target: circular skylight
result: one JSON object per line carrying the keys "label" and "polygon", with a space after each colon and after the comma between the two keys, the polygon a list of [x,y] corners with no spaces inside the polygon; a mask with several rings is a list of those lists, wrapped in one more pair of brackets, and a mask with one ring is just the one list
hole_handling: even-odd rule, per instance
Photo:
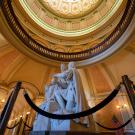
{"label": "circular skylight", "polygon": [[49,11],[53,12],[53,13],[63,17],[67,16],[65,17],[73,18],[77,17],[82,16],[88,13],[94,9],[100,4],[101,0],[44,0],[40,1],[46,9],[47,7]]}

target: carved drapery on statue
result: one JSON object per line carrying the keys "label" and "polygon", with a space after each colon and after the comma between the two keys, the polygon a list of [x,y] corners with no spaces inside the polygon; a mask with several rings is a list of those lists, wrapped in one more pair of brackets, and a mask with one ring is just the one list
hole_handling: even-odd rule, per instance
{"label": "carved drapery on statue", "polygon": [[[59,106],[55,99],[54,94],[54,90],[58,89],[57,88],[56,80],[52,80],[51,84],[45,87],[45,100],[39,107],[43,110],[53,113],[61,108]],[[33,131],[46,131],[51,130],[51,119],[43,116],[37,113],[36,116],[33,126]]]}
{"label": "carved drapery on statue", "polygon": [[[65,68],[60,68],[62,69],[61,73],[55,74],[51,83],[49,84],[51,85],[46,86],[46,101],[45,101],[41,104],[40,108],[46,111],[56,114],[69,114],[74,113],[81,112],[88,109],[89,108],[86,100],[82,83],[80,75],[75,66],[75,64],[74,62],[70,62],[66,71]],[[72,120],[58,120],[52,119],[42,116],[39,114],[37,114],[36,117],[33,127],[33,131],[70,131],[72,127],[71,124],[72,125],[76,125],[74,127],[79,126],[83,126],[83,128],[89,127],[90,125],[90,120],[89,118],[91,117],[91,121],[92,120],[92,116],[91,116],[89,117],[87,116],[79,118]],[[64,65],[60,66],[62,67],[63,66],[64,67]]]}

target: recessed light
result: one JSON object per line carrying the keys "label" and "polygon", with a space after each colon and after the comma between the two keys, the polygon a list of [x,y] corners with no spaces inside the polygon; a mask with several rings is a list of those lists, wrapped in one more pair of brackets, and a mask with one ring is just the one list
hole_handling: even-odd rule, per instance
{"label": "recessed light", "polygon": [[30,112],[27,112],[27,114],[30,114]]}
{"label": "recessed light", "polygon": [[3,102],[5,102],[5,99],[0,100]]}

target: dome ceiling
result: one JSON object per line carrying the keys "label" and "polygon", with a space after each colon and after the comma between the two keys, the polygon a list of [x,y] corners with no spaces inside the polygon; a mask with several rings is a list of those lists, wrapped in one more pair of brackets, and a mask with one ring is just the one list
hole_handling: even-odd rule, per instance
{"label": "dome ceiling", "polygon": [[[6,7],[4,14],[7,20],[8,24],[16,35],[16,42],[15,39],[10,42],[14,41],[15,43],[13,45],[29,56],[42,62],[50,62],[49,59],[57,63],[53,65],[58,65],[61,61],[67,62],[72,61],[78,61],[78,64],[82,66],[88,64],[96,62],[109,56],[115,51],[121,47],[127,38],[123,39],[121,35],[126,33],[127,25],[125,25],[131,21],[130,13],[133,17],[133,13],[129,11],[131,11],[134,3],[130,3],[129,1],[121,0],[54,0],[20,0],[16,0],[11,3],[6,2],[9,6],[9,9]],[[81,8],[77,8],[79,12],[70,12],[71,8],[73,11],[75,4],[78,7],[82,6]],[[67,12],[64,5],[68,5],[69,7]],[[127,8],[130,14],[126,14],[125,8]],[[117,42],[118,38],[121,38],[122,42]],[[133,23],[130,23],[129,29],[131,29]],[[8,14],[11,21],[10,23],[8,19]],[[8,10],[12,11],[10,15]],[[128,37],[132,31],[127,34]],[[11,17],[12,12],[13,14]]]}
{"label": "dome ceiling", "polygon": [[[117,1],[111,0],[107,1],[101,0],[49,0],[19,0],[19,2],[15,1],[15,3],[13,3],[15,12],[23,26],[34,39],[44,46],[52,50],[54,50],[60,52],[64,52],[68,53],[77,52],[83,51],[95,46],[106,38],[114,29],[120,20],[123,13],[123,9],[125,4],[122,0],[115,0]],[[65,4],[69,6],[74,7],[76,4],[76,8],[81,6],[83,8],[77,8],[83,10],[78,13],[78,17],[76,16],[78,12],[72,12],[72,14],[67,13],[63,8]],[[62,12],[64,14],[65,11],[65,16],[62,16]],[[111,20],[112,16],[114,18],[115,16],[115,19]],[[109,23],[106,22],[109,21]]]}
{"label": "dome ceiling", "polygon": [[[122,1],[124,0],[110,0],[106,1],[102,0],[77,0],[73,1],[65,0],[19,0],[20,3],[22,7],[22,10],[26,10],[25,11],[35,23],[46,31],[50,32],[52,34],[68,38],[82,36],[89,34],[94,31],[101,27],[114,15],[117,11],[120,12],[118,9],[120,9],[125,2]],[[62,8],[64,7],[65,9],[64,3],[66,3],[66,5],[70,5],[71,7],[75,5],[76,9],[75,11],[70,11],[70,7],[67,7],[69,11],[65,11],[67,10]],[[75,14],[79,16],[78,18],[74,17],[74,13]],[[89,10],[93,7],[96,7],[92,10]],[[83,10],[81,11],[77,13],[78,10]],[[87,14],[84,12],[88,12]],[[63,16],[61,15],[63,12]],[[71,12],[72,14],[68,13]],[[78,6],[81,5],[81,7]],[[68,17],[71,16],[71,18]],[[83,12],[84,14],[81,13]]]}

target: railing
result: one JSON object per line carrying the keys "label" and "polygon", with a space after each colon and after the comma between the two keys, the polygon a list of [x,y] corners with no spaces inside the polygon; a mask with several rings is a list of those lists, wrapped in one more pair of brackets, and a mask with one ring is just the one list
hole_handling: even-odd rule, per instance
{"label": "railing", "polygon": [[43,46],[32,38],[24,29],[19,22],[16,15],[15,15],[11,2],[11,0],[3,0],[1,5],[3,13],[8,23],[8,24],[12,30],[24,44],[26,46],[35,52],[42,56],[58,61],[79,61],[88,59],[93,57],[103,52],[113,45],[121,36],[124,33],[131,21],[135,12],[135,0],[128,0],[127,3],[124,13],[120,21],[112,33],[103,41],[95,46],[83,51],[79,52],[68,53],[55,51],[56,50],[52,50],[44,46]]}

